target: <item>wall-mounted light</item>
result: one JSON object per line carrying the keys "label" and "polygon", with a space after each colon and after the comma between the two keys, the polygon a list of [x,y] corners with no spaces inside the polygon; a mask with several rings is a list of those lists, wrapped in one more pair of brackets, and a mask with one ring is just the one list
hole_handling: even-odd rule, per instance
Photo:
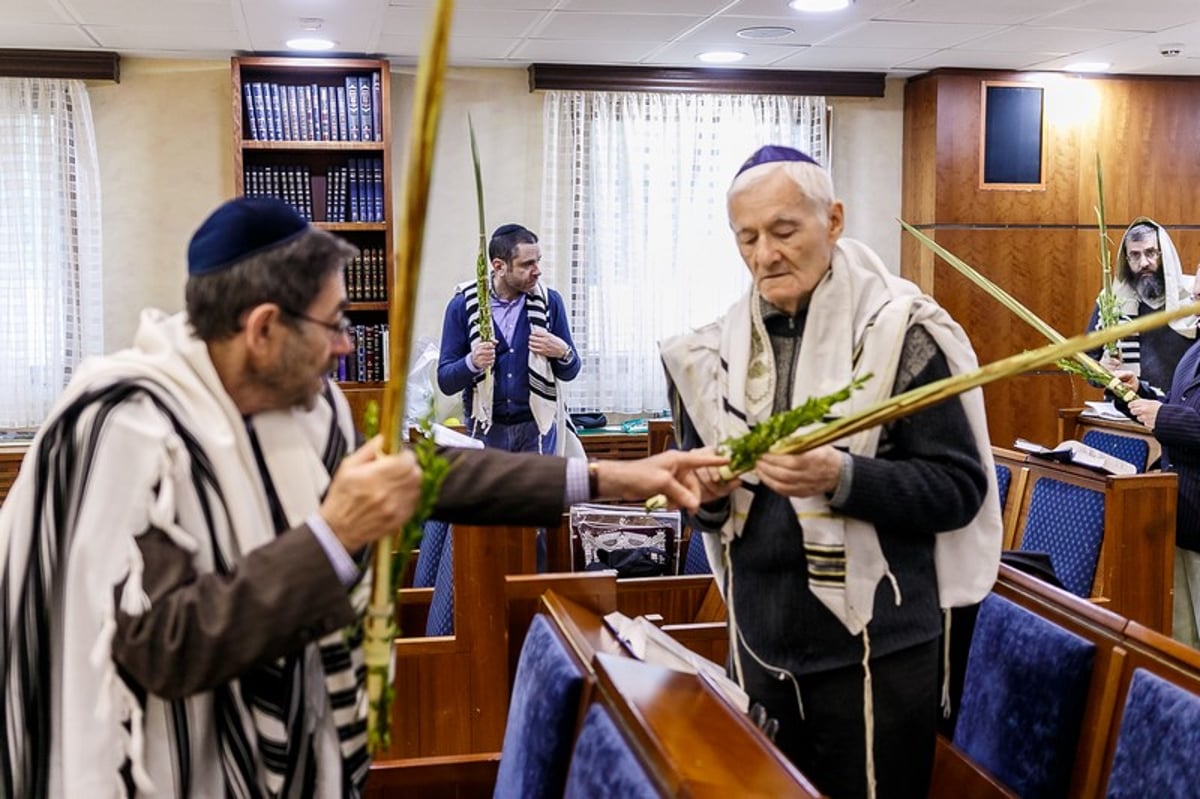
{"label": "wall-mounted light", "polygon": [[697,59],[704,63],[715,64],[728,64],[740,61],[748,55],[744,52],[736,51],[708,51],[697,55]]}

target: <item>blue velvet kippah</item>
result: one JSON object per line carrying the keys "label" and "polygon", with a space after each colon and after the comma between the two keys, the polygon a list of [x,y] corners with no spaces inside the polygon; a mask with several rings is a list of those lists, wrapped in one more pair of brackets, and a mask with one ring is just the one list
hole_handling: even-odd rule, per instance
{"label": "blue velvet kippah", "polygon": [[759,165],[772,162],[805,162],[814,164],[819,166],[818,162],[807,154],[793,148],[777,145],[767,145],[760,148],[745,161],[738,170],[735,177],[752,168]]}
{"label": "blue velvet kippah", "polygon": [[228,201],[215,210],[201,225],[192,237],[188,249],[188,275],[203,275],[222,270],[258,252],[284,243],[308,229],[308,224],[291,206],[277,199],[265,197],[251,198],[242,197]]}

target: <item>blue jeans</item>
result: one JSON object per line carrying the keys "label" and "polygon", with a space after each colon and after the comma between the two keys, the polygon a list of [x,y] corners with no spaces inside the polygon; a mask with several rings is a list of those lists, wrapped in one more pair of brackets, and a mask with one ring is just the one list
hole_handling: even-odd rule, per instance
{"label": "blue jeans", "polygon": [[511,452],[532,452],[544,454],[555,454],[557,434],[556,426],[552,426],[542,438],[540,451],[538,429],[535,421],[521,422],[513,424],[505,424],[494,422],[489,430],[485,433],[480,429],[474,429],[473,419],[467,418],[466,429],[475,438],[484,442],[485,447],[505,450]]}

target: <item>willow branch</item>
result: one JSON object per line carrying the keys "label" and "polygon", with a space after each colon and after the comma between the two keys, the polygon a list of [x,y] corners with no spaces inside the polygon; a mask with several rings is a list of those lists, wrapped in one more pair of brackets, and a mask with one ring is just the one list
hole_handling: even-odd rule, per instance
{"label": "willow branch", "polygon": [[[1067,341],[1065,337],[999,286],[921,231],[903,220],[899,220],[901,226],[922,244],[965,277],[974,283],[1053,343]],[[1136,398],[1136,394],[1123,385],[1110,371],[1083,351],[1070,356],[1080,365],[1078,369],[1058,363],[1060,368],[1099,383],[1126,402]]]}
{"label": "willow branch", "polygon": [[966,374],[948,377],[900,394],[810,432],[782,441],[771,450],[785,455],[804,452],[878,425],[886,424],[917,412],[978,387],[1021,374],[1026,371],[1099,346],[1127,335],[1161,327],[1173,320],[1200,312],[1200,301],[1171,310],[1156,312],[1115,327],[1078,336],[1034,350],[1020,353],[992,363]]}

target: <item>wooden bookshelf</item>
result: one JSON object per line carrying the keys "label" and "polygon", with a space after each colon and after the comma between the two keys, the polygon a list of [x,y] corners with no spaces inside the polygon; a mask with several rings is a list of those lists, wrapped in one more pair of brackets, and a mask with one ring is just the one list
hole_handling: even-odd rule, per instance
{"label": "wooden bookshelf", "polygon": [[[341,384],[359,425],[368,400],[382,398],[388,311],[393,294],[392,276],[394,259],[391,148],[390,68],[387,60],[367,59],[262,57],[233,57],[231,63],[235,190],[240,196],[271,195],[287,201],[320,228],[336,233],[364,252],[363,257],[348,267],[346,283],[350,305],[347,312],[361,338]],[[364,80],[371,109],[368,115],[350,97],[351,87],[364,88]]]}

